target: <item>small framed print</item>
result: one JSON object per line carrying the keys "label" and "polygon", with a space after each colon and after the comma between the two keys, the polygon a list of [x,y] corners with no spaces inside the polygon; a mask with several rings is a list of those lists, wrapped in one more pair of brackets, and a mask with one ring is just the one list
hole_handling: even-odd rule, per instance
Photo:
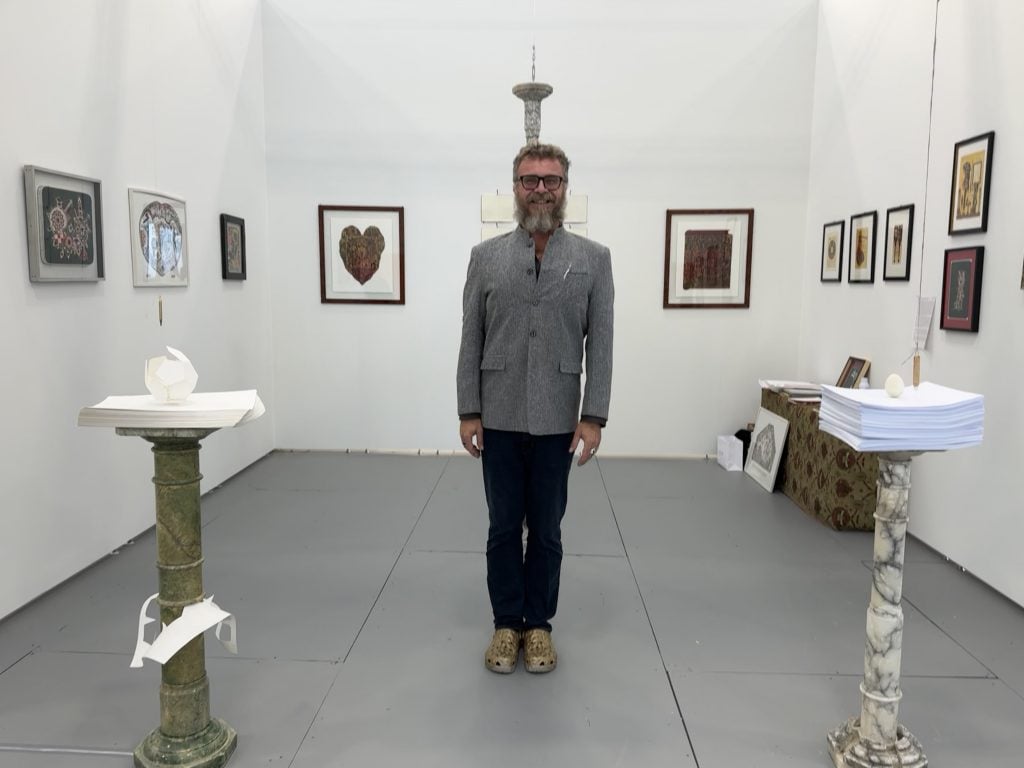
{"label": "small framed print", "polygon": [[992,155],[994,144],[994,132],[989,132],[959,142],[955,145],[953,162],[948,234],[978,233],[987,231]]}
{"label": "small framed print", "polygon": [[774,492],[777,475],[781,461],[789,424],[786,419],[762,407],[759,411],[751,437],[751,442],[744,471],[752,477],[768,492]]}
{"label": "small framed print", "polygon": [[842,269],[845,221],[842,220],[825,224],[823,228],[823,233],[821,263],[821,282],[842,282]]}
{"label": "small framed print", "polygon": [[246,280],[245,224],[244,219],[226,214],[220,214],[220,229],[222,268],[222,280]]}
{"label": "small framed print", "polygon": [[835,386],[843,388],[858,388],[862,380],[867,374],[870,368],[870,361],[865,358],[859,358],[850,356],[848,359]]}
{"label": "small framed print", "polygon": [[184,200],[153,192],[129,188],[129,215],[132,261],[133,284],[137,287],[183,287],[189,285],[186,208]]}
{"label": "small framed print", "polygon": [[98,281],[104,279],[101,203],[101,185],[99,180],[45,169],[34,166],[25,166],[24,173],[29,272],[30,282]]}
{"label": "small framed print", "polygon": [[885,256],[883,275],[883,280],[906,281],[910,280],[910,267],[914,214],[914,204],[907,205],[888,209],[886,216],[886,233]]}
{"label": "small framed print", "polygon": [[321,279],[321,303],[404,304],[404,207],[389,207],[319,205],[318,209]]}
{"label": "small framed print", "polygon": [[940,325],[941,329],[977,332],[979,328],[980,307],[984,254],[984,246],[945,250]]}
{"label": "small framed print", "polygon": [[875,244],[877,221],[877,211],[870,211],[851,217],[850,240],[850,252],[848,282],[853,283],[874,283]]}
{"label": "small framed print", "polygon": [[748,308],[750,304],[750,284],[754,209],[708,209],[704,210],[668,210],[666,220],[666,244],[663,301],[663,308]]}

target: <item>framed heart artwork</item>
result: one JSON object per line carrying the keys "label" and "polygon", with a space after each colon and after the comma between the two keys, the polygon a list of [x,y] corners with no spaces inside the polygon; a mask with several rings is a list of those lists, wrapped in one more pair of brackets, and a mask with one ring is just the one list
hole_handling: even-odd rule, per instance
{"label": "framed heart artwork", "polygon": [[321,303],[404,304],[404,207],[393,207],[318,205],[320,251]]}

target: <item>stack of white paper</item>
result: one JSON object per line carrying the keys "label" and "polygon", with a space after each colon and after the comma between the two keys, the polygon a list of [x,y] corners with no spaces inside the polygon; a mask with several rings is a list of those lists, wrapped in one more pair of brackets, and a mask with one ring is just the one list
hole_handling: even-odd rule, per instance
{"label": "stack of white paper", "polygon": [[816,397],[820,395],[821,385],[811,382],[784,380],[759,380],[760,388],[766,388],[774,392],[780,392],[798,398]]}
{"label": "stack of white paper", "polygon": [[87,426],[153,428],[218,428],[235,426],[260,417],[266,410],[255,390],[222,392],[192,393],[186,400],[175,402],[159,402],[151,395],[123,396],[112,396],[91,407],[82,408],[78,417],[78,426]]}
{"label": "stack of white paper", "polygon": [[919,387],[907,387],[898,398],[889,397],[882,389],[854,389],[823,386],[818,428],[837,437],[859,451],[917,451],[953,449],[981,444],[983,435],[984,399],[982,395],[959,391],[924,381]]}

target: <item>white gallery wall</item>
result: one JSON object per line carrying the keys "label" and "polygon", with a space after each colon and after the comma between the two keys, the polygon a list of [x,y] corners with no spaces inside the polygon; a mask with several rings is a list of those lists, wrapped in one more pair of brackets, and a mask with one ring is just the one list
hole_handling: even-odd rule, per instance
{"label": "white gallery wall", "polygon": [[[5,411],[0,463],[3,534],[0,538],[0,618],[154,524],[151,446],[140,439],[117,437],[112,430],[76,427],[77,411],[110,395],[144,393],[143,362],[171,345],[189,354],[199,373],[199,390],[258,389],[273,414],[270,285],[266,244],[266,195],[260,4],[255,0],[176,4],[149,0],[53,0],[44,4],[4,1],[0,3],[0,97],[5,109],[0,128],[0,248],[7,278],[0,282],[0,324],[3,341],[0,392]],[[28,164],[98,179],[102,182],[102,226],[106,280],[93,283],[33,283],[29,281],[22,168]],[[133,289],[129,250],[128,191],[130,185],[186,199],[190,282],[186,288]],[[273,421],[268,417],[236,430],[223,430],[205,439],[201,454],[205,491],[273,449]],[[246,219],[248,281],[221,281],[218,214],[224,212]],[[163,296],[163,326],[158,324],[157,297]]]}
{"label": "white gallery wall", "polygon": [[[817,13],[817,0],[611,3],[578,0],[489,2],[397,0],[387,3],[268,0],[263,9],[267,123],[267,150],[279,448],[458,450],[455,377],[461,318],[461,295],[470,248],[480,239],[480,194],[511,191],[511,159],[524,142],[523,107],[510,88],[531,78],[531,46],[536,42],[537,80],[553,84],[555,93],[543,102],[541,139],[562,144],[572,160],[570,191],[589,196],[589,236],[611,247],[616,288],[615,361],[611,413],[603,444],[606,454],[713,455],[717,435],[734,431],[756,415],[759,377],[792,376],[796,367]],[[662,308],[666,213],[668,208],[755,208],[751,306],[745,309],[666,310]],[[319,204],[404,206],[406,304],[402,306],[320,304],[317,208]]]}
{"label": "white gallery wall", "polygon": [[[915,0],[908,2],[822,0],[818,39],[800,347],[801,376],[817,380],[834,380],[848,354],[872,359],[871,383],[878,387],[891,371],[911,380],[912,333],[918,295],[941,297],[944,250],[982,245],[985,249],[979,333],[940,330],[937,314],[922,359],[923,379],[986,395],[985,439],[983,446],[914,459],[910,531],[1018,603],[1024,603],[1024,563],[1019,552],[1024,530],[1023,507],[1016,481],[1024,451],[1024,422],[1019,381],[1024,362],[1020,338],[1024,293],[1021,288],[1024,235],[1019,211],[1024,200],[1024,182],[1019,171],[1024,164],[1024,106],[1016,97],[1024,85],[1024,57],[1018,34],[1024,26],[1024,6],[1012,0]],[[883,282],[879,249],[874,284],[856,285],[842,284],[819,282],[822,227],[826,222],[845,218],[848,244],[850,215],[878,209],[881,250],[886,208],[908,203],[916,206],[909,282]],[[995,130],[988,232],[953,236],[947,235],[954,146],[958,141]],[[931,92],[934,48],[934,100]]]}

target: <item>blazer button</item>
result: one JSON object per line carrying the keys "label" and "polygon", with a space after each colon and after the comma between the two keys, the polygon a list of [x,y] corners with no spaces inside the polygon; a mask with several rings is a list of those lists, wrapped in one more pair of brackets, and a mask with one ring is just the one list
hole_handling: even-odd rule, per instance
{"label": "blazer button", "polygon": [[532,306],[536,307],[539,306],[539,301],[537,300],[533,300],[532,302]]}
{"label": "blazer button", "polygon": [[537,333],[536,334],[536,330],[531,330],[529,335],[530,335],[531,338],[536,337]]}
{"label": "blazer button", "polygon": [[534,269],[532,268],[528,268],[526,271],[527,275],[528,275],[532,276],[534,273]]}

